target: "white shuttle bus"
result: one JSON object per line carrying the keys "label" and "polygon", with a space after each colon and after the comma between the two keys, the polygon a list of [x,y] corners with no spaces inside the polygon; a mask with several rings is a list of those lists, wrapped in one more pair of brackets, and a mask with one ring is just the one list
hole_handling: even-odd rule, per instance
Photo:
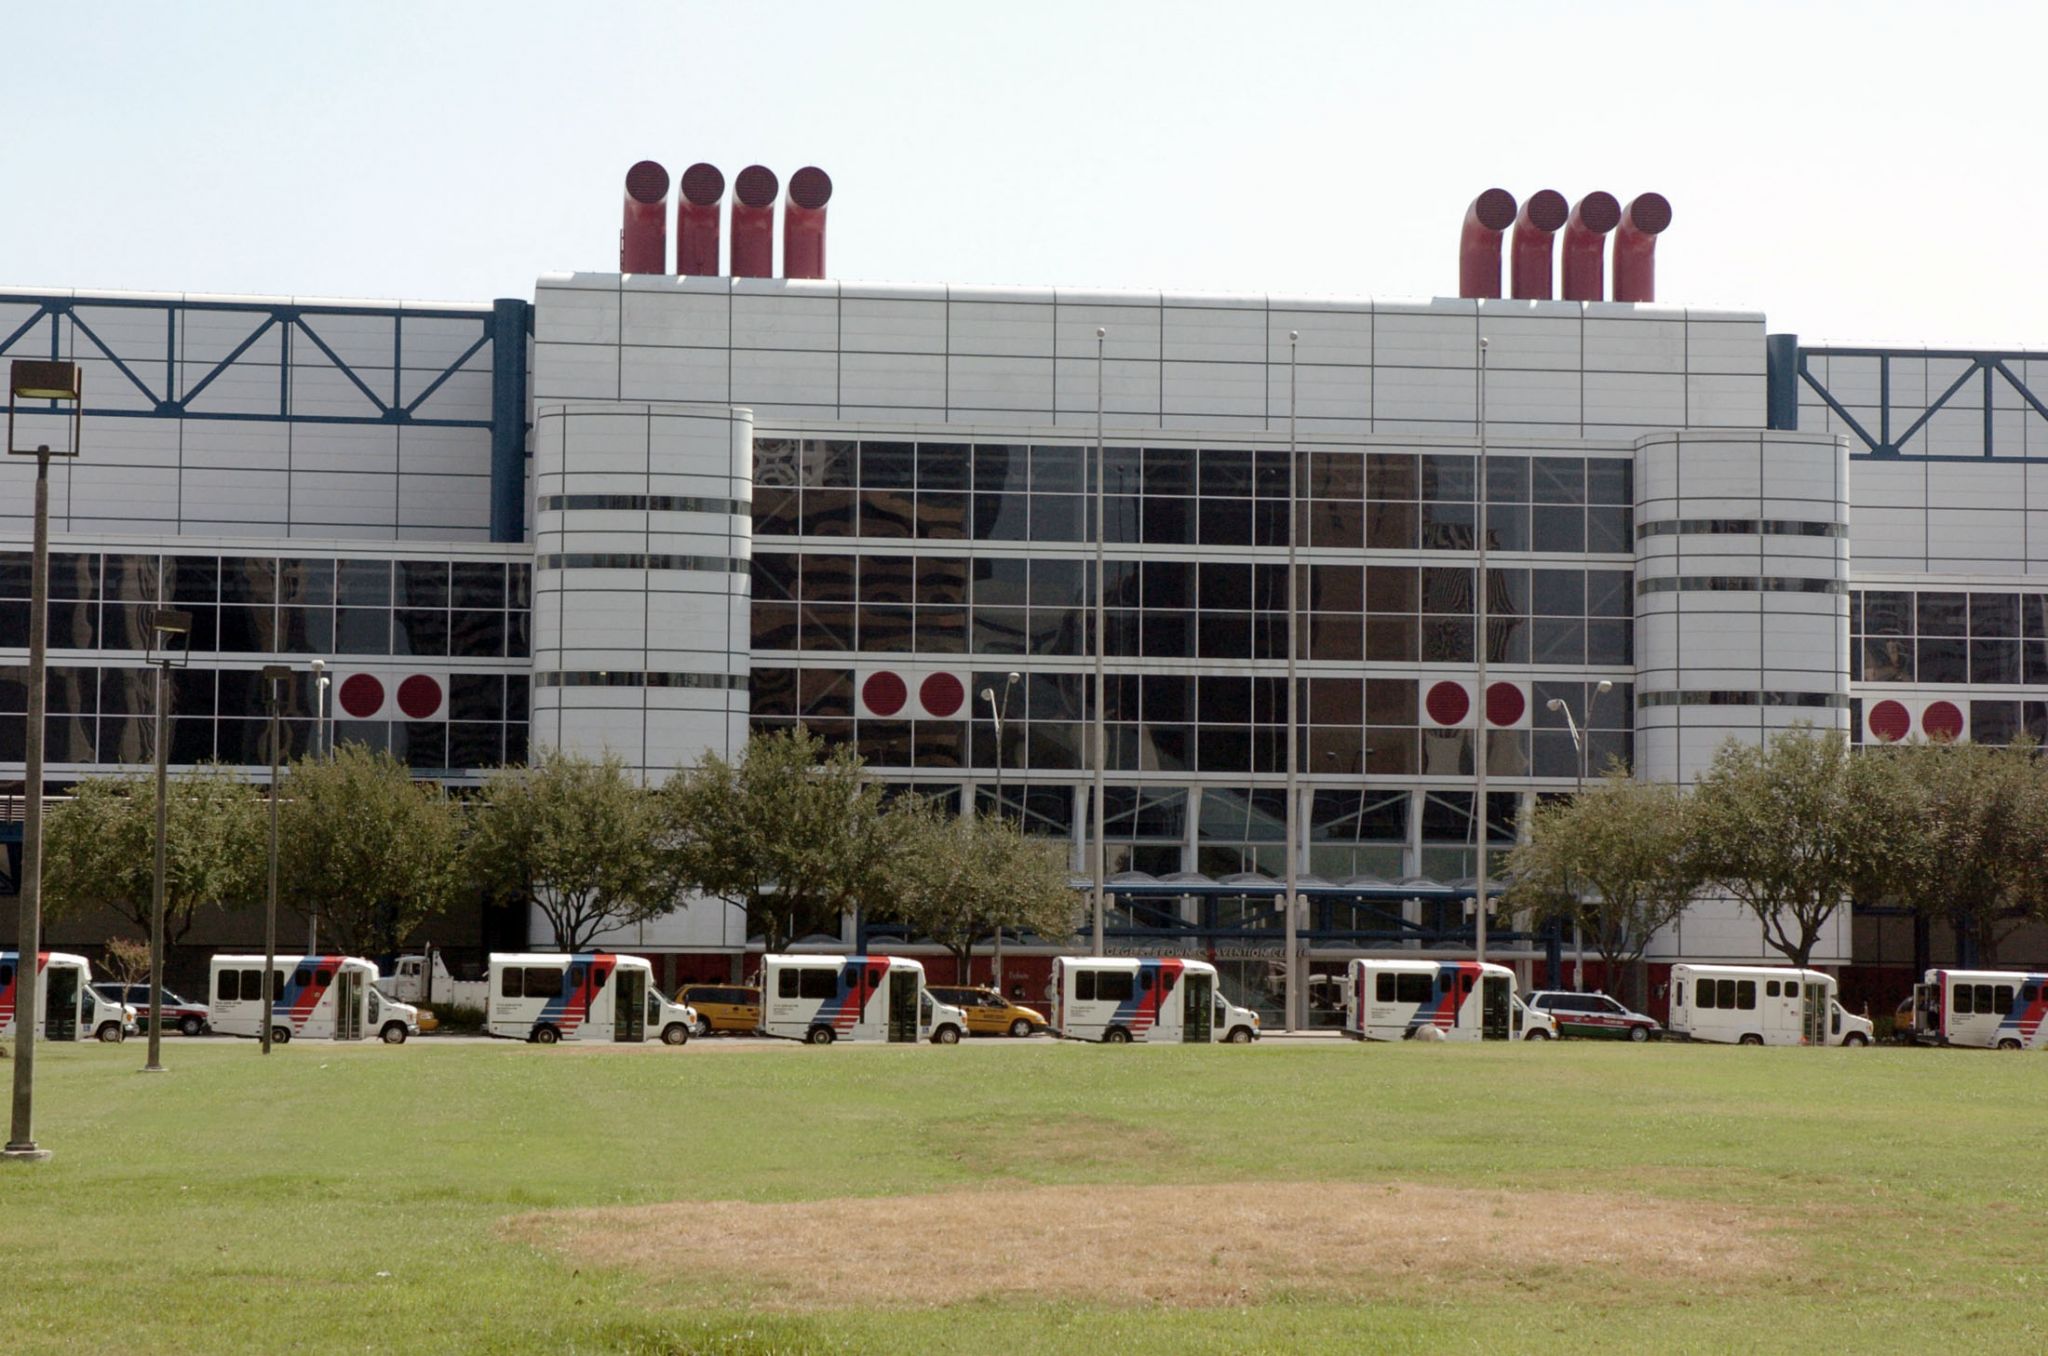
{"label": "white shuttle bus", "polygon": [[1838,1002],[1836,979],[1820,971],[1776,966],[1697,965],[1680,963],[1671,967],[1669,1034],[1685,1039],[1747,1045],[1807,1045],[1868,1046],[1874,1027],[1869,1019],[1848,1014]]}
{"label": "white shuttle bus", "polygon": [[1514,972],[1491,962],[1363,959],[1353,959],[1347,968],[1345,1034],[1356,1040],[1388,1041],[1417,1038],[1467,1041],[1516,1039],[1527,1014],[1516,1000]]}
{"label": "white shuttle bus", "polygon": [[550,1045],[561,1041],[635,1043],[656,1039],[673,1046],[685,1045],[696,1021],[695,1009],[666,1000],[653,983],[651,962],[641,957],[589,951],[585,953],[492,953],[489,958],[490,995],[486,1030],[489,1035]]}
{"label": "white shuttle bus", "polygon": [[1930,969],[1914,991],[1914,1038],[1954,1046],[2011,1050],[2048,1048],[2048,974],[2004,971]]}
{"label": "white shuttle bus", "polygon": [[915,959],[895,956],[766,955],[761,974],[762,1034],[822,1045],[844,1040],[911,1044],[926,1039],[937,1044],[957,1044],[967,1029],[963,1010],[937,1001],[926,991],[924,966]]}
{"label": "white shuttle bus", "polygon": [[1055,957],[1053,961],[1051,1030],[1058,1037],[1118,1044],[1139,1041],[1157,1043],[1249,1043],[1260,1035],[1259,1016],[1222,998],[1216,968],[1205,961],[1176,958]]}
{"label": "white shuttle bus", "polygon": [[[270,1036],[274,1044],[299,1039],[361,1040],[374,1036],[389,1044],[399,1044],[419,1031],[417,1008],[385,998],[373,985],[378,975],[375,963],[358,957],[330,956],[276,956]],[[259,1038],[263,1035],[263,955],[216,955],[211,962],[210,1026],[222,1034]]]}
{"label": "white shuttle bus", "polygon": [[[42,1020],[36,1034],[43,1040],[72,1041],[90,1038],[109,1043],[119,1042],[136,1029],[136,1012],[131,1006],[106,1000],[92,988],[89,962],[80,955],[56,952],[39,952],[37,998]],[[15,1034],[18,957],[17,952],[0,952],[0,1039],[12,1038]]]}

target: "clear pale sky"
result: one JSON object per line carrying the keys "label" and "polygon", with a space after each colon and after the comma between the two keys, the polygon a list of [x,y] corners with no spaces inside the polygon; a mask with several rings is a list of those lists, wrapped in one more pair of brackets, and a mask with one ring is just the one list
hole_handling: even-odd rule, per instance
{"label": "clear pale sky", "polygon": [[129,3],[4,1],[0,94],[0,285],[462,300],[529,295],[538,272],[615,268],[623,172],[634,159],[770,166],[782,176],[809,162],[832,173],[828,272],[842,278],[1414,297],[1455,293],[1458,222],[1479,189],[1664,192],[1676,215],[1658,250],[1660,301],[1763,308],[1772,327],[1817,340],[2048,346],[2048,279],[2035,229],[2048,218],[2039,60],[2048,17],[2043,5],[1944,4],[1138,3],[543,3],[539,0]]}

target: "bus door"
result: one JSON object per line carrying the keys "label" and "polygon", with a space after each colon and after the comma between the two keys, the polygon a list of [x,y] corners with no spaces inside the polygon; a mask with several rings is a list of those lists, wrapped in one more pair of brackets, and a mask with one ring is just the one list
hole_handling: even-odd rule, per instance
{"label": "bus door", "polygon": [[1828,1021],[1830,1009],[1828,986],[1818,983],[1805,983],[1803,987],[1804,997],[1801,1026],[1802,1039],[1809,1045],[1824,1045],[1828,1043]]}
{"label": "bus door", "polygon": [[910,970],[891,970],[887,980],[887,1020],[886,1041],[893,1043],[915,1043],[918,1037],[919,996],[921,987],[919,974]]}
{"label": "bus door", "polygon": [[340,966],[335,975],[332,993],[334,1008],[334,1039],[339,1040],[358,1040],[363,1038],[362,1007],[362,978],[360,972],[350,966]]}
{"label": "bus door", "polygon": [[1207,974],[1183,971],[1180,982],[1183,992],[1182,1017],[1182,1042],[1187,1043],[1207,1043],[1213,1039],[1214,1011],[1212,978]]}
{"label": "bus door", "polygon": [[645,1040],[646,1024],[646,998],[647,972],[622,966],[612,976],[613,1040],[623,1042],[641,1042]]}
{"label": "bus door", "polygon": [[1480,1039],[1485,1040],[1507,1040],[1512,1038],[1511,978],[1504,975],[1484,974],[1481,980],[1481,1020]]}
{"label": "bus door", "polygon": [[45,1038],[56,1041],[73,1041],[79,1038],[78,1011],[82,988],[80,970],[68,965],[46,964],[42,971],[44,1011],[46,1015]]}

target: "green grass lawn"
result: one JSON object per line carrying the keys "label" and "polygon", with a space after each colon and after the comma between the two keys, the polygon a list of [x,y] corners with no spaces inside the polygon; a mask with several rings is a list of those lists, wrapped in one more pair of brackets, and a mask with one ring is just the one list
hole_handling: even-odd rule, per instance
{"label": "green grass lawn", "polygon": [[[140,1077],[141,1047],[39,1047],[39,1136],[54,1162],[0,1170],[0,1253],[9,1352],[256,1352],[295,1349],[513,1352],[1054,1351],[1430,1350],[2041,1350],[2048,1332],[2048,1059],[1980,1052],[1752,1050],[1676,1046],[1168,1048],[655,1050],[616,1052],[417,1043],[398,1049],[294,1043],[264,1061],[250,1043],[166,1042],[169,1076]],[[1696,1200],[1747,1211],[1788,1259],[1784,1268],[1714,1286],[1561,1270],[1537,1284],[1392,1286],[1364,1302],[1307,1290],[1237,1307],[1098,1306],[1045,1298],[784,1313],[693,1277],[581,1268],[502,1236],[505,1217],[546,1208],[700,1200],[793,1200],[1067,1183],[1256,1183],[1264,1181],[1400,1183],[1573,1191]]]}

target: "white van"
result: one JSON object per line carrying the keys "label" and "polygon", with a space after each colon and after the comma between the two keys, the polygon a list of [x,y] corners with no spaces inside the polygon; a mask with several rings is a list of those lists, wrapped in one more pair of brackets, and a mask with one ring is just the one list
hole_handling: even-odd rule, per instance
{"label": "white van", "polygon": [[[36,1034],[44,1040],[73,1041],[91,1037],[106,1043],[117,1043],[136,1030],[136,1011],[132,1006],[107,999],[92,989],[90,965],[84,957],[69,953],[39,952],[37,998],[43,1019]],[[18,953],[0,951],[0,1039],[15,1036]]]}
{"label": "white van", "polygon": [[966,1013],[955,1006],[939,1003],[926,992],[924,967],[914,959],[892,956],[765,955],[761,974],[762,1034],[822,1045],[841,1040],[913,1043],[924,1038],[938,1044],[957,1044],[966,1031]]}
{"label": "white van", "polygon": [[2048,1048],[2048,974],[1999,971],[1930,969],[1914,990],[1914,1039],[1956,1046],[2010,1050]]}
{"label": "white van", "polygon": [[[419,1031],[417,1008],[388,999],[374,987],[377,967],[367,959],[332,955],[276,957],[270,1037],[275,1045],[297,1038],[356,1040],[375,1035],[388,1044],[399,1044]],[[216,955],[210,965],[210,1026],[222,1034],[261,1038],[264,1015],[263,991],[264,957],[257,955]]]}
{"label": "white van", "polygon": [[1249,1043],[1260,1035],[1259,1015],[1228,1002],[1220,994],[1216,967],[1204,961],[1175,958],[1055,957],[1052,963],[1052,1032],[1059,1037],[1115,1044],[1142,1041],[1161,1043]]}
{"label": "white van", "polygon": [[1353,1039],[1387,1041],[1417,1038],[1466,1041],[1515,1039],[1523,1036],[1527,1010],[1517,1002],[1513,970],[1491,962],[1363,959],[1352,959],[1347,969],[1345,1034]]}
{"label": "white van", "polygon": [[1671,967],[1669,1033],[1678,1038],[1747,1045],[1825,1045],[1868,1046],[1874,1028],[1871,1020],[1846,1013],[1837,1000],[1835,978],[1817,970],[1770,966],[1697,965],[1680,963]]}
{"label": "white van", "polygon": [[686,1043],[696,1023],[695,1009],[665,1000],[653,983],[651,962],[643,958],[612,953],[492,953],[489,958],[490,997],[486,1030],[489,1035],[546,1044],[562,1041],[637,1043],[653,1038],[677,1047]]}

